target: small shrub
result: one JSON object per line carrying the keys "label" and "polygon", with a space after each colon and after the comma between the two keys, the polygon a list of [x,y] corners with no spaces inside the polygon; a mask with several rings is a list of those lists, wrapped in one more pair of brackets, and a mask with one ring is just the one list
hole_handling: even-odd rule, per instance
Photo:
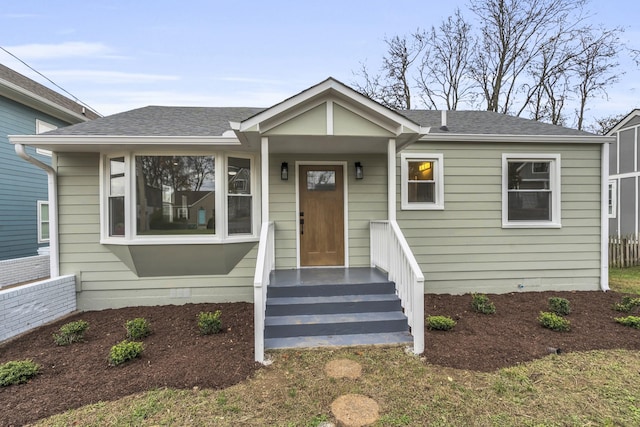
{"label": "small shrub", "polygon": [[151,334],[150,325],[148,321],[144,318],[136,318],[126,322],[125,327],[127,331],[127,338],[134,340],[143,338]]}
{"label": "small shrub", "polygon": [[40,365],[30,360],[23,360],[21,361],[10,361],[0,365],[0,386],[3,387],[15,384],[25,383],[40,372]]}
{"label": "small shrub", "polygon": [[72,322],[62,325],[59,329],[58,333],[52,335],[55,343],[60,346],[65,346],[75,342],[79,342],[83,341],[84,333],[88,329],[89,325],[86,321],[81,320]]}
{"label": "small shrub", "polygon": [[472,294],[472,307],[474,311],[485,314],[493,314],[496,312],[495,305],[489,299],[486,295],[482,294]]}
{"label": "small shrub", "polygon": [[445,316],[427,316],[427,326],[429,330],[436,330],[447,331],[452,329],[456,324],[454,320],[449,317]]}
{"label": "small shrub", "polygon": [[570,331],[570,321],[554,313],[550,312],[540,312],[538,320],[543,327],[556,331]]}
{"label": "small shrub", "polygon": [[200,312],[198,316],[198,326],[201,334],[206,335],[218,333],[222,330],[221,313],[220,309],[213,312]]}
{"label": "small shrub", "polygon": [[621,303],[616,303],[613,308],[617,311],[624,312],[631,312],[635,308],[640,306],[640,298],[635,298],[628,296],[624,296]]}
{"label": "small shrub", "polygon": [[125,362],[133,359],[137,357],[141,354],[144,349],[144,346],[142,342],[129,341],[125,340],[111,347],[109,355],[109,364],[113,366],[117,366]]}
{"label": "small shrub", "polygon": [[631,327],[636,329],[640,329],[640,317],[636,316],[629,316],[625,317],[615,318],[615,321],[623,325]]}
{"label": "small shrub", "polygon": [[554,313],[558,315],[564,316],[569,314],[571,310],[569,301],[567,299],[559,297],[550,297],[549,300],[549,309]]}

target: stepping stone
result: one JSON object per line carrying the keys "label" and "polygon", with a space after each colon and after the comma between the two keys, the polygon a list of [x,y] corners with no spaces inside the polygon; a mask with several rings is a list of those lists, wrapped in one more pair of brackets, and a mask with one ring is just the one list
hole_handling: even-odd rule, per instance
{"label": "stepping stone", "polygon": [[355,379],[361,377],[362,368],[360,364],[354,361],[347,359],[339,359],[328,362],[325,366],[325,371],[328,376],[334,378],[342,378]]}
{"label": "stepping stone", "polygon": [[331,405],[331,411],[338,421],[338,425],[346,427],[360,427],[370,425],[379,419],[379,405],[372,399],[362,395],[352,394],[348,394],[338,397]]}

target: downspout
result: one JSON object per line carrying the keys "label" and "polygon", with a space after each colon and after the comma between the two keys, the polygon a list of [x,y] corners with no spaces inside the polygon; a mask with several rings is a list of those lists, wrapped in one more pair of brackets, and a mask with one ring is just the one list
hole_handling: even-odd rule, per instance
{"label": "downspout", "polygon": [[59,259],[58,236],[58,217],[57,194],[57,176],[55,170],[50,166],[33,157],[26,153],[24,144],[15,143],[15,150],[18,156],[30,163],[42,169],[47,173],[48,181],[49,224],[50,240],[49,244],[50,248],[50,277],[53,278],[59,277]]}
{"label": "downspout", "polygon": [[610,290],[608,280],[609,275],[608,256],[608,241],[609,235],[608,230],[609,226],[608,209],[608,200],[609,196],[608,192],[609,172],[609,143],[603,143],[601,146],[601,267],[600,271],[601,277],[600,283],[602,292]]}

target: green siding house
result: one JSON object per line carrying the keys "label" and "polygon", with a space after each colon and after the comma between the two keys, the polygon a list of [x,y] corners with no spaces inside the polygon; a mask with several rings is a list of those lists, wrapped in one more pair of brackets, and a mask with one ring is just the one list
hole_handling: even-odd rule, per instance
{"label": "green siding house", "polygon": [[[8,135],[41,133],[56,128],[87,121],[98,116],[81,105],[0,64],[0,260],[12,259],[37,255],[39,248],[49,244],[48,221],[48,185],[47,174],[40,168],[21,159],[9,142]],[[44,164],[51,165],[51,154],[28,146],[26,151],[31,157]]]}
{"label": "green siding house", "polygon": [[[291,273],[302,284],[316,272],[347,275],[373,268],[394,282],[414,340],[414,352],[423,351],[424,294],[433,293],[497,293],[552,290],[607,290],[607,229],[608,145],[612,138],[486,111],[392,111],[331,78],[268,108],[145,107],[38,135],[11,137],[13,144],[50,150],[56,154],[57,231],[55,237],[60,273],[76,275],[78,307],[83,310],[130,306],[208,302],[255,301],[257,360],[262,360],[270,322],[265,320],[269,287],[279,274]],[[323,300],[324,305],[338,304],[339,296]]]}

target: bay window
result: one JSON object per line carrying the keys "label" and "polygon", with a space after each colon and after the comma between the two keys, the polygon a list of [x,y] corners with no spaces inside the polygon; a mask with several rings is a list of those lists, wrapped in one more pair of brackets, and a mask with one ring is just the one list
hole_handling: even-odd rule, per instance
{"label": "bay window", "polygon": [[502,204],[503,210],[502,215],[503,227],[507,228],[514,227],[524,228],[537,227],[560,227],[560,155],[556,154],[503,154],[502,186],[503,190]]}
{"label": "bay window", "polygon": [[208,153],[197,155],[129,153],[123,155],[105,156],[104,165],[105,190],[103,216],[103,236],[110,243],[126,242],[145,243],[166,243],[213,242],[242,237],[254,237],[255,226],[252,221],[260,216],[254,214],[254,202],[252,180],[253,157],[249,155],[217,155]]}

